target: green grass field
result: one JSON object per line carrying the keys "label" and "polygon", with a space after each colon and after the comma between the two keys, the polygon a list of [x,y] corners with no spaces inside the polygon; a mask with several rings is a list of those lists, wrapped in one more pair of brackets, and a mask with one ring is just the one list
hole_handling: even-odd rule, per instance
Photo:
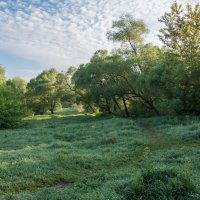
{"label": "green grass field", "polygon": [[189,165],[191,172],[192,180],[198,189],[200,189],[200,118],[184,116],[182,117],[158,117],[142,119],[127,119],[115,117],[87,115],[85,114],[76,114],[72,112],[67,114],[60,114],[40,116],[24,119],[24,127],[11,130],[0,130],[0,199],[13,200],[118,200],[123,199],[119,191],[122,186],[132,181],[137,181],[140,177],[142,171],[149,167],[162,168],[174,168],[180,171],[184,171]]}

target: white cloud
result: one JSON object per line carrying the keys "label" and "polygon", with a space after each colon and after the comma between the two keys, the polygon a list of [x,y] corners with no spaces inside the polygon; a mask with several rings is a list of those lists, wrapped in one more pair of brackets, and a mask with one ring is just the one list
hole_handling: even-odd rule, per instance
{"label": "white cloud", "polygon": [[[157,43],[159,42],[156,35],[160,25],[157,20],[170,6],[175,1],[171,0],[100,0],[51,0],[47,1],[35,0],[28,1],[22,0],[0,0],[0,49],[8,51],[28,59],[42,63],[45,65],[54,66],[59,66],[60,69],[64,69],[66,66],[75,65],[88,61],[93,52],[99,49],[113,49],[113,43],[108,41],[106,37],[106,33],[111,27],[112,21],[117,19],[121,14],[128,13],[132,14],[135,18],[144,20],[151,30],[151,31],[147,39]],[[179,3],[192,3],[197,2],[197,0],[180,0]]]}

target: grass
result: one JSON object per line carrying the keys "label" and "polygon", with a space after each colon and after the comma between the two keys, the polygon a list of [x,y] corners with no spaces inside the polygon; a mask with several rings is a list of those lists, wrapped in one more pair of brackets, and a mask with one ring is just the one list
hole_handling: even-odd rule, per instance
{"label": "grass", "polygon": [[[196,117],[166,117],[142,119],[137,120],[106,116],[102,117],[98,116],[82,114],[77,114],[72,112],[57,113],[54,116],[48,115],[25,118],[23,128],[8,130],[0,130],[0,199],[25,200],[94,200],[118,200],[122,198],[117,190],[121,185],[126,184],[131,181],[137,181],[143,170],[151,166],[173,168],[183,171],[188,164],[193,171],[192,178],[197,188],[200,188],[200,139],[197,137],[200,132],[200,119]],[[140,124],[149,124],[150,128]]]}

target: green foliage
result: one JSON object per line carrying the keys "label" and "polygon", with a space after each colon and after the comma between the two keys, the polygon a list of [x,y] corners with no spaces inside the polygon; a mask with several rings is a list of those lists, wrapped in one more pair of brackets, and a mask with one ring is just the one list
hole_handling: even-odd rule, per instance
{"label": "green foliage", "polygon": [[153,169],[143,172],[139,180],[136,182],[131,183],[131,182],[126,184],[125,188],[123,191],[124,200],[144,200],[148,199],[155,200],[159,199],[174,200],[180,200],[184,199],[191,200],[198,199],[199,195],[197,192],[197,189],[194,184],[190,179],[190,178],[183,173],[181,173],[174,169]]}
{"label": "green foliage", "polygon": [[113,27],[112,25],[113,31],[108,32],[108,39],[115,41],[123,42],[127,42],[131,47],[135,54],[136,54],[139,47],[143,42],[143,35],[149,31],[143,21],[139,20],[134,20],[132,16],[130,15],[124,15],[126,16],[121,16],[119,20],[113,22]]}
{"label": "green foliage", "polygon": [[79,67],[73,77],[74,88],[77,92],[77,102],[84,104],[84,106],[94,112],[97,107],[102,112],[104,112],[124,115],[128,117],[141,115],[180,114],[200,114],[199,93],[199,83],[200,49],[199,42],[200,38],[199,25],[200,14],[199,3],[193,7],[187,4],[186,11],[178,4],[174,2],[169,13],[165,13],[159,21],[164,23],[165,27],[161,29],[159,37],[164,44],[166,48],[160,48],[151,44],[145,44],[143,40],[144,35],[148,32],[146,25],[141,21],[133,19],[130,15],[121,16],[119,20],[113,22],[112,30],[108,32],[108,39],[128,44],[130,46],[113,51],[110,56],[106,50],[98,50],[88,63]]}
{"label": "green foliage", "polygon": [[[165,26],[160,30],[159,37],[165,46],[161,48],[150,43],[145,43],[144,36],[148,33],[148,29],[143,21],[134,19],[131,15],[123,15],[118,20],[114,21],[111,30],[107,33],[108,39],[122,44],[120,48],[114,50],[110,53],[106,50],[97,50],[91,58],[89,62],[85,64],[81,64],[78,68],[71,66],[66,73],[60,73],[54,68],[44,71],[36,77],[29,81],[26,88],[26,82],[17,77],[7,81],[7,84],[16,90],[21,97],[21,101],[27,105],[28,109],[36,114],[45,114],[49,110],[52,114],[63,106],[67,107],[75,104],[85,109],[87,112],[119,115],[128,117],[135,116],[165,115],[186,114],[199,114],[200,112],[200,53],[200,4],[192,6],[188,4],[185,9],[176,2],[171,7],[170,11],[165,13],[159,21]],[[4,68],[0,65],[0,85],[6,82]]]}
{"label": "green foliage", "polygon": [[52,68],[52,69],[44,71],[35,78],[31,80],[28,84],[26,96],[27,103],[30,108],[36,113],[34,114],[44,114],[49,110],[50,110],[52,114],[53,114],[56,109],[61,107],[61,98],[62,98],[67,94],[68,90],[69,79],[67,74],[59,73],[56,69]]}
{"label": "green foliage", "polygon": [[[199,85],[200,81],[199,77],[200,55],[200,18],[200,4],[195,4],[194,8],[188,4],[184,10],[183,6],[176,3],[174,3],[171,8],[171,10],[169,13],[165,13],[164,16],[159,20],[166,26],[160,30],[160,38],[162,42],[166,45],[170,52],[170,57],[169,57],[163,62],[172,68],[177,69],[181,68],[181,72],[170,77],[176,79],[173,83],[173,87],[178,91],[178,96],[183,106],[181,113],[200,113],[199,94]],[[170,64],[171,58],[177,63],[171,62]]]}
{"label": "green foliage", "polygon": [[20,98],[13,89],[8,86],[4,85],[1,85],[0,88],[0,128],[11,128],[16,127],[20,125],[20,121],[23,115],[23,108],[21,103]]}
{"label": "green foliage", "polygon": [[[159,112],[153,102],[159,97],[160,93],[157,94],[149,85],[148,78],[149,72],[151,68],[150,65],[154,66],[162,52],[160,49],[155,47],[151,45],[145,45],[141,50],[141,57],[137,57],[135,62],[135,57],[124,58],[123,56],[117,53],[113,53],[112,55],[108,55],[106,51],[102,50],[97,51],[94,55],[89,63],[78,68],[78,69],[72,78],[75,87],[78,91],[78,100],[85,105],[93,108],[95,107],[99,107],[100,111],[110,113],[125,113],[125,116],[129,117],[131,114],[129,108],[134,105],[133,102],[140,101],[140,102],[147,112],[153,112],[159,115]],[[140,62],[142,66],[143,72],[141,73],[138,69],[137,63]],[[133,115],[137,115],[139,113],[133,113]],[[144,56],[148,54],[150,57]],[[145,57],[149,59],[142,59]]]}
{"label": "green foliage", "polygon": [[23,95],[26,93],[27,82],[23,79],[19,77],[14,77],[14,78],[7,80],[7,85],[12,87],[18,94]]}
{"label": "green foliage", "polygon": [[0,63],[0,85],[4,84],[6,80],[5,75],[5,70]]}
{"label": "green foliage", "polygon": [[160,29],[160,34],[159,36],[162,42],[168,47],[169,47],[172,52],[177,54],[181,56],[183,58],[187,58],[190,63],[191,60],[189,59],[193,58],[194,59],[197,55],[198,57],[200,45],[199,43],[200,39],[200,4],[196,4],[193,9],[192,6],[188,4],[186,8],[186,12],[183,8],[183,6],[178,4],[179,3],[175,3],[171,6],[171,10],[169,13],[165,13],[164,15],[159,21],[165,24],[165,28]]}

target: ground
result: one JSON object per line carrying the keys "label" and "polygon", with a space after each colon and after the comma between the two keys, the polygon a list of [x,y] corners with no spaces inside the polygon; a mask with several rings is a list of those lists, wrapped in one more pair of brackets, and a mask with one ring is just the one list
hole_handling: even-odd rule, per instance
{"label": "ground", "polygon": [[135,119],[128,119],[111,116],[97,116],[86,114],[63,113],[65,114],[60,114],[30,117],[25,119],[23,127],[11,130],[0,130],[0,199],[25,200],[113,200],[117,200],[121,199],[117,188],[131,180],[136,180],[140,175],[142,170],[150,166],[155,167],[160,167],[175,168],[181,171],[190,166],[192,173],[192,179],[196,186],[200,189],[200,118],[193,116],[165,117],[158,117]]}

